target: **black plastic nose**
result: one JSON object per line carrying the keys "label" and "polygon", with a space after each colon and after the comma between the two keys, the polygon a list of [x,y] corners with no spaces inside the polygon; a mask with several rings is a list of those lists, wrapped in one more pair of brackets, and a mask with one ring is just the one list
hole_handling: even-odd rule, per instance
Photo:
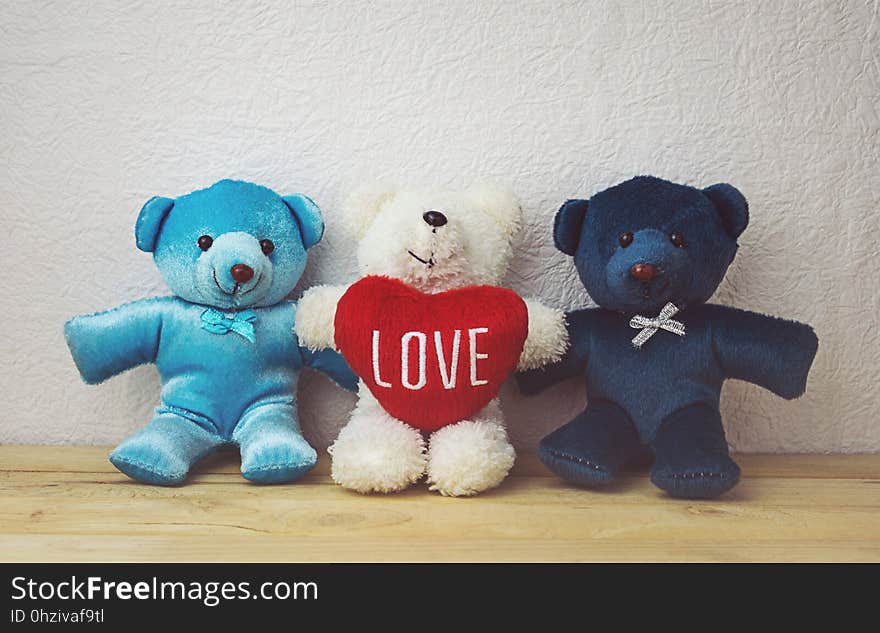
{"label": "black plastic nose", "polygon": [[446,217],[442,212],[431,210],[424,213],[423,218],[426,223],[431,226],[436,228],[445,225],[448,221]]}
{"label": "black plastic nose", "polygon": [[639,281],[646,282],[651,280],[656,274],[656,268],[654,265],[646,263],[639,263],[632,266],[630,270],[632,276]]}
{"label": "black plastic nose", "polygon": [[254,270],[249,266],[242,264],[236,264],[231,267],[230,272],[233,279],[238,283],[245,283],[252,279],[254,275]]}

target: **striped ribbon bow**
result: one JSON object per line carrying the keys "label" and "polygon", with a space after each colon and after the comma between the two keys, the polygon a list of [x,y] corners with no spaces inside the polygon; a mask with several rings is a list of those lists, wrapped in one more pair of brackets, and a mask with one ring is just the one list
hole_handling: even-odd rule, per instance
{"label": "striped ribbon bow", "polygon": [[657,317],[652,318],[639,315],[633,316],[629,323],[630,327],[641,330],[632,340],[634,348],[639,349],[660,329],[670,332],[679,336],[685,336],[685,325],[682,323],[671,318],[679,312],[679,308],[670,302],[664,306]]}

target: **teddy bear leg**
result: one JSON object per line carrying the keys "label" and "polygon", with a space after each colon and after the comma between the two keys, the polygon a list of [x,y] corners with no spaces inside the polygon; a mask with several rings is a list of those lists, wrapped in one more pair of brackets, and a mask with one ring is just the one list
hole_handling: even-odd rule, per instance
{"label": "teddy bear leg", "polygon": [[110,459],[114,466],[133,479],[149,484],[171,486],[183,483],[193,465],[204,456],[226,443],[220,435],[203,428],[191,420],[167,411],[160,411],[149,424],[124,441],[111,452]]}
{"label": "teddy bear leg", "polygon": [[515,462],[515,452],[509,440],[498,409],[496,416],[466,420],[441,428],[431,436],[429,449],[427,469],[429,488],[447,496],[471,496],[498,486],[506,477]]}
{"label": "teddy bear leg", "polygon": [[291,403],[274,403],[259,405],[250,409],[244,414],[233,432],[233,439],[240,447],[242,476],[251,481],[264,484],[284,483],[296,480],[313,468],[317,460],[317,453],[305,440],[298,425],[295,405]]}
{"label": "teddy bear leg", "polygon": [[651,482],[672,496],[692,499],[713,498],[733,488],[739,482],[740,468],[730,457],[720,415],[717,409],[704,404],[696,404],[681,409],[667,417],[660,425],[652,443],[655,453],[655,464],[651,472]]}
{"label": "teddy bear leg", "polygon": [[600,486],[612,482],[619,469],[627,463],[643,455],[644,451],[637,431],[629,416],[623,408],[611,401],[594,399],[590,401],[587,408],[572,421],[543,438],[538,449],[538,457],[551,471],[567,481],[585,487]]}
{"label": "teddy bear leg", "polygon": [[328,451],[332,455],[331,476],[338,485],[362,493],[388,493],[403,490],[423,477],[426,464],[424,439],[419,431],[389,415],[377,405],[372,407],[363,395],[349,422],[340,432],[338,437]]}
{"label": "teddy bear leg", "polygon": [[507,476],[515,461],[515,451],[510,443],[504,426],[498,422],[482,420],[464,420],[436,431],[431,437],[428,455],[428,477],[429,489],[440,492],[443,496],[472,496],[498,486]]}

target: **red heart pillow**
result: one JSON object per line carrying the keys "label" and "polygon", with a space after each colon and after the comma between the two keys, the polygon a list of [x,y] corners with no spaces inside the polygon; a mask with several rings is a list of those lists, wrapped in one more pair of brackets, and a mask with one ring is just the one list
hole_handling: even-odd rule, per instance
{"label": "red heart pillow", "polygon": [[367,276],[351,286],[338,303],[335,319],[335,343],[343,356],[389,414],[421,430],[430,432],[473,415],[487,405],[498,393],[504,381],[516,367],[528,332],[528,315],[524,300],[508,289],[486,286],[472,286],[435,294],[424,293],[396,279],[378,276]]}

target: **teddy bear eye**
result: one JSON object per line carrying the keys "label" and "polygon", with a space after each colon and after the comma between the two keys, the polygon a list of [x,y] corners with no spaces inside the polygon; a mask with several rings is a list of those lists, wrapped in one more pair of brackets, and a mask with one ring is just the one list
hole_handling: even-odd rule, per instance
{"label": "teddy bear eye", "polygon": [[619,240],[620,245],[624,248],[628,247],[633,241],[633,233],[629,232],[620,233]]}
{"label": "teddy bear eye", "polygon": [[262,239],[259,243],[261,247],[263,253],[267,256],[273,252],[275,248],[274,244],[271,240],[267,239]]}
{"label": "teddy bear eye", "polygon": [[203,251],[207,251],[211,247],[213,243],[213,239],[208,235],[203,235],[198,238],[197,244],[199,248]]}
{"label": "teddy bear eye", "polygon": [[684,248],[684,238],[682,234],[678,232],[674,232],[670,234],[670,240],[673,245],[678,248]]}

